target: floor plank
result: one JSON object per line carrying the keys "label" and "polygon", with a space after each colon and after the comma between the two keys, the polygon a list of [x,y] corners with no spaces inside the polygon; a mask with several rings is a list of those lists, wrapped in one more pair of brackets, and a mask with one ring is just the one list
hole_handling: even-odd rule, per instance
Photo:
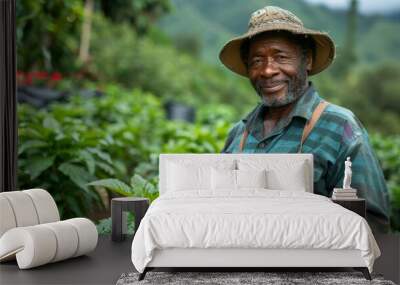
{"label": "floor plank", "polygon": [[0,264],[0,285],[30,284],[115,284],[122,273],[135,271],[130,258],[132,237],[120,243],[112,242],[110,236],[100,236],[97,247],[94,251],[87,255],[55,263],[49,264],[35,268],[26,270],[19,270],[16,262],[9,262]]}

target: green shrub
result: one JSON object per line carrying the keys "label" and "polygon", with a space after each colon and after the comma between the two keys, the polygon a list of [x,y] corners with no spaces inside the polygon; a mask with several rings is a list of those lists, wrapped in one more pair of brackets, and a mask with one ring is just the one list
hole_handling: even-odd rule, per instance
{"label": "green shrub", "polygon": [[[91,209],[102,204],[99,194],[93,187],[88,188],[88,183],[98,180],[113,178],[128,184],[127,178],[138,174],[151,181],[158,177],[158,155],[163,152],[219,152],[222,148],[225,137],[231,124],[219,118],[214,122],[190,124],[183,122],[167,121],[160,99],[150,94],[138,90],[128,91],[109,84],[104,90],[105,96],[98,98],[85,98],[75,95],[68,103],[51,105],[48,110],[37,110],[22,104],[18,110],[19,122],[19,154],[18,158],[19,172],[18,180],[20,189],[40,187],[48,190],[56,200],[62,217],[87,216]],[[229,113],[229,108],[221,107],[222,113]],[[136,192],[131,195],[147,195],[147,192]]]}
{"label": "green shrub", "polygon": [[101,207],[101,201],[98,193],[89,189],[86,184],[98,177],[114,175],[113,163],[107,150],[111,144],[103,130],[90,128],[77,118],[69,117],[66,111],[63,115],[50,111],[37,111],[23,104],[18,110],[19,121],[18,176],[19,189],[25,189],[39,187],[46,189],[52,194],[59,208],[61,216],[65,218],[87,215],[89,210],[96,205]]}
{"label": "green shrub", "polygon": [[375,134],[371,136],[371,142],[375,150],[383,170],[384,175],[389,189],[392,211],[391,216],[392,229],[396,231],[400,232],[400,136],[384,136],[379,134]]}

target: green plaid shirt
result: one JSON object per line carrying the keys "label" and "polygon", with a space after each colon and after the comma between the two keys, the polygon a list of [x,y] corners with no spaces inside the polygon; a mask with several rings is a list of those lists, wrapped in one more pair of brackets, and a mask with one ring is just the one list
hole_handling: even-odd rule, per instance
{"label": "green plaid shirt", "polygon": [[[350,110],[330,103],[324,111],[308,137],[303,144],[302,153],[312,153],[314,157],[314,193],[330,197],[334,188],[341,188],[343,184],[344,172],[344,162],[347,156],[351,157],[353,173],[351,187],[358,189],[358,196],[366,199],[367,207],[367,218],[375,229],[386,231],[389,225],[389,197],[384,177],[380,166],[375,154],[370,145],[367,132],[360,122]],[[267,136],[263,136],[265,107],[260,103],[243,119],[236,123],[230,131],[224,147],[221,153],[239,153],[239,145],[245,126],[250,131],[243,149],[243,153],[297,153],[306,121],[310,119],[314,110],[321,100],[310,82],[310,86],[304,95],[299,99],[289,115],[279,121],[275,127]]]}

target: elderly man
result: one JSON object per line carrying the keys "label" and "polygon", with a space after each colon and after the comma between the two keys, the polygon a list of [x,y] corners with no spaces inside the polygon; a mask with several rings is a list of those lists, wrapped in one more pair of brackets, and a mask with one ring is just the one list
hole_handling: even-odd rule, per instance
{"label": "elderly man", "polygon": [[312,153],[314,157],[314,193],[330,197],[333,189],[342,187],[345,160],[349,156],[353,163],[352,187],[358,189],[358,195],[366,199],[367,205],[367,219],[374,230],[387,231],[389,227],[389,206],[388,193],[382,171],[368,140],[368,134],[360,122],[351,111],[325,101],[318,95],[308,77],[324,70],[331,64],[335,54],[335,46],[328,34],[305,28],[300,19],[290,12],[274,6],[268,6],[255,12],[251,16],[247,33],[228,42],[220,52],[220,59],[224,65],[236,73],[249,78],[261,101],[246,117],[238,122],[230,131],[222,152],[227,153],[245,152],[250,153]]}

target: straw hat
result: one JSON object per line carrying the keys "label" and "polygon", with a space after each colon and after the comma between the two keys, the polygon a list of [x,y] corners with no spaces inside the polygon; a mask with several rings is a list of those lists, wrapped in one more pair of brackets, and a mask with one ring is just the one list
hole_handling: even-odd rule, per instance
{"label": "straw hat", "polygon": [[247,32],[241,36],[234,38],[226,43],[220,52],[219,57],[222,63],[234,72],[246,77],[247,77],[247,69],[240,56],[240,48],[243,42],[253,37],[258,34],[269,31],[277,31],[279,30],[288,31],[294,34],[299,35],[311,36],[315,43],[315,51],[313,64],[311,69],[309,75],[317,74],[329,66],[333,61],[335,54],[335,46],[333,41],[327,33],[305,28],[301,20],[291,12],[275,6],[267,6],[252,13],[249,23]]}

